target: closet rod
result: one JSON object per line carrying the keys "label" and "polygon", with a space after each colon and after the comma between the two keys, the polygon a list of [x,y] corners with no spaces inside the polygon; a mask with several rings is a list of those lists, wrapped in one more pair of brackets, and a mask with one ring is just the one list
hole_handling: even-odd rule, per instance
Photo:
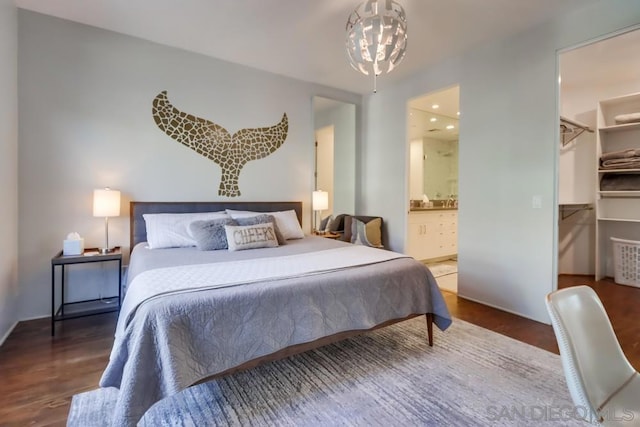
{"label": "closet rod", "polygon": [[560,133],[562,141],[562,146],[564,146],[580,135],[585,131],[593,133],[594,131],[588,126],[573,120],[560,116]]}

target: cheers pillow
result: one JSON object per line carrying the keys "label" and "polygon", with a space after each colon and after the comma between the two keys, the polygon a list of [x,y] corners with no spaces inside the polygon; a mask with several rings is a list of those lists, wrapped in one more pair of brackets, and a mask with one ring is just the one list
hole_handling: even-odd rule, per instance
{"label": "cheers pillow", "polygon": [[244,226],[224,225],[229,251],[236,251],[249,249],[275,247],[279,246],[274,227],[272,222]]}

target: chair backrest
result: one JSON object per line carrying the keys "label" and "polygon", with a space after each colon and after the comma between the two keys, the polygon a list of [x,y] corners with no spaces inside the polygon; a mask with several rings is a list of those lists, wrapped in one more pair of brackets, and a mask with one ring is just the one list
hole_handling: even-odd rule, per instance
{"label": "chair backrest", "polygon": [[574,404],[590,410],[593,415],[599,416],[599,408],[636,372],[623,353],[602,303],[594,291],[589,286],[576,286],[550,293],[545,300],[559,347],[566,379]]}

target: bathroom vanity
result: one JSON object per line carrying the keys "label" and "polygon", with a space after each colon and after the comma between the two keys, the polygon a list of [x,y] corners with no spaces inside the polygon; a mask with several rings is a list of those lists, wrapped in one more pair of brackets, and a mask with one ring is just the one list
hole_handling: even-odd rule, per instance
{"label": "bathroom vanity", "polygon": [[433,207],[431,208],[411,208],[408,215],[408,232],[406,253],[418,260],[433,260],[450,258],[457,254],[457,208],[451,207]]}

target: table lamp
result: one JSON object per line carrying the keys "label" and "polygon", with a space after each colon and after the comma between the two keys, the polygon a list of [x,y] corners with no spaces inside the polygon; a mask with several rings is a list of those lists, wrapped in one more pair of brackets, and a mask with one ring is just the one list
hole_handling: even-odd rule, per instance
{"label": "table lamp", "polygon": [[101,189],[95,189],[93,196],[93,217],[105,217],[105,244],[103,248],[100,248],[100,253],[105,254],[113,251],[113,249],[109,247],[108,232],[108,218],[118,216],[120,215],[120,191],[114,190],[108,188]]}
{"label": "table lamp", "polygon": [[321,232],[317,228],[317,217],[318,213],[324,210],[328,209],[328,192],[320,190],[317,190],[312,192],[312,208],[315,212],[314,221],[314,229],[316,233]]}

